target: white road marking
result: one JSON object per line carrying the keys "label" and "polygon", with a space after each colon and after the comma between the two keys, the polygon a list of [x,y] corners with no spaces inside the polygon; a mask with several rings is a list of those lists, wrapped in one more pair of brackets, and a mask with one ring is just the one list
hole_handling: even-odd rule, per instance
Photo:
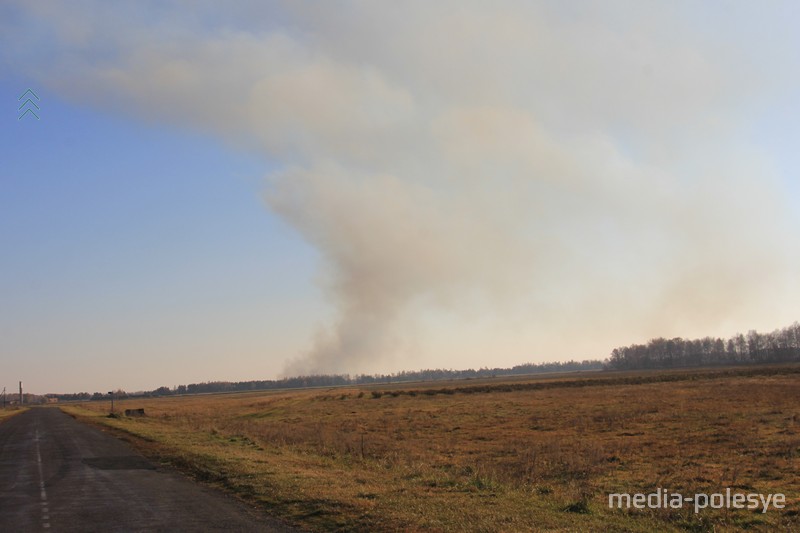
{"label": "white road marking", "polygon": [[38,429],[36,429],[35,436],[37,459],[39,478],[40,493],[42,506],[42,527],[46,529],[50,528],[49,517],[49,511],[47,499],[47,495],[44,482],[42,461],[41,457],[39,435]]}

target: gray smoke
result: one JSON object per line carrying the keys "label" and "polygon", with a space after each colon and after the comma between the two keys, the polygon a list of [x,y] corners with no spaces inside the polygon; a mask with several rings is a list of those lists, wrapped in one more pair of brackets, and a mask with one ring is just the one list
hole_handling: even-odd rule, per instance
{"label": "gray smoke", "polygon": [[[412,366],[464,366],[577,357],[604,357],[613,346],[657,335],[704,335],[790,323],[799,288],[792,280],[798,264],[785,182],[766,149],[754,142],[754,118],[788,98],[798,81],[780,62],[781,47],[770,48],[756,38],[742,43],[733,17],[711,28],[697,24],[693,7],[631,3],[575,7],[525,2],[455,2],[282,4],[238,3],[215,24],[212,9],[193,6],[193,17],[182,17],[180,1],[164,6],[157,23],[133,9],[122,17],[88,1],[86,18],[68,17],[58,3],[31,9],[27,16],[51,25],[61,50],[49,69],[37,75],[72,98],[113,109],[134,106],[138,114],[213,133],[237,146],[261,151],[280,167],[268,177],[267,203],[322,254],[320,282],[336,317],[320,329],[307,351],[287,363],[286,373],[373,371]],[[9,38],[26,40],[22,32],[6,27]]]}

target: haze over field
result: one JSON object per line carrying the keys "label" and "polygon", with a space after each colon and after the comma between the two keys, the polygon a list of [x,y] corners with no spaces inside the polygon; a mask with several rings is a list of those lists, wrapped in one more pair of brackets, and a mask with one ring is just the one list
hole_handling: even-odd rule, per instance
{"label": "haze over field", "polygon": [[[421,367],[475,367],[607,356],[613,347],[658,336],[724,336],[754,328],[769,330],[798,320],[800,257],[797,236],[800,229],[797,143],[800,139],[798,6],[792,2],[323,2],[156,2],[87,2],[6,2],[0,9],[3,102],[10,108],[28,86],[44,93],[41,122],[3,118],[0,250],[2,385],[35,378],[35,391],[135,389],[220,379],[244,380],[314,372],[382,372]],[[46,162],[31,163],[30,146]]]}

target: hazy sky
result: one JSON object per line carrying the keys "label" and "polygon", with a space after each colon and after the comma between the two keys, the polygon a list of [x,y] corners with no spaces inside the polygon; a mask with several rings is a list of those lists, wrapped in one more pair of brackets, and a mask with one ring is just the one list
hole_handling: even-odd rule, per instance
{"label": "hazy sky", "polygon": [[[800,122],[800,8],[796,2],[562,2],[376,1],[328,2],[80,1],[11,1],[0,6],[0,214],[0,388],[24,380],[32,392],[137,390],[201,381],[262,379],[311,372],[379,372],[432,367],[462,368],[608,356],[612,348],[658,336],[725,336],[752,328],[770,330],[798,320]],[[17,99],[29,86],[40,96],[40,120],[18,119]]]}

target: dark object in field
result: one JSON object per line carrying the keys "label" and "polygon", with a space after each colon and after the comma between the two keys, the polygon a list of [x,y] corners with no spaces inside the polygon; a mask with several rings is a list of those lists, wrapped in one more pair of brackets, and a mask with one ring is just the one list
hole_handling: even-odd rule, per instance
{"label": "dark object in field", "polygon": [[145,416],[145,412],[144,408],[139,408],[137,409],[126,409],[125,412],[125,416],[128,417],[141,417]]}

